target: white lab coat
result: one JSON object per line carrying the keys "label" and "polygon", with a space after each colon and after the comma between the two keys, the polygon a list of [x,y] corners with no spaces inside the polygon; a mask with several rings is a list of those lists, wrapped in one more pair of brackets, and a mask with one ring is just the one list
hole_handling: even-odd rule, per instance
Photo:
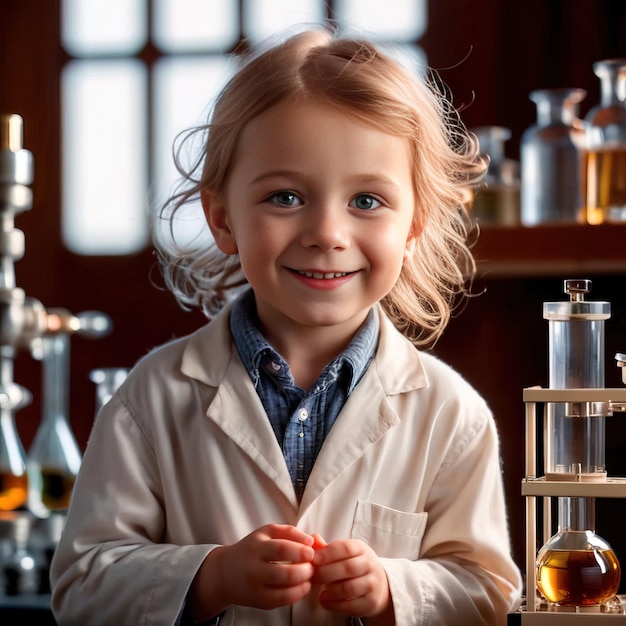
{"label": "white lab coat", "polygon": [[[198,567],[214,546],[232,544],[267,523],[293,524],[308,533],[319,533],[327,542],[348,537],[363,539],[378,553],[388,577],[398,626],[505,624],[507,612],[518,603],[521,586],[520,573],[511,558],[495,425],[485,402],[456,372],[429,354],[418,352],[393,326],[380,308],[381,328],[377,354],[327,436],[298,505],[283,455],[252,383],[230,339],[228,309],[194,334],[159,348],[139,362],[117,394],[101,410],[88,443],[66,526],[52,564],[53,608],[60,626],[174,625]],[[328,614],[316,601],[316,590],[298,604],[268,612],[232,606],[220,624],[242,626],[337,626],[347,624],[347,617]]]}

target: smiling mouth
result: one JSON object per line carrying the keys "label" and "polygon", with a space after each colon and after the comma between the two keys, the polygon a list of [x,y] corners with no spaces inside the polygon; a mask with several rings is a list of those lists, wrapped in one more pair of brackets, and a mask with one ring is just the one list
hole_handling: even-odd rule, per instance
{"label": "smiling mouth", "polygon": [[325,280],[344,277],[352,272],[330,272],[326,273],[318,272],[305,271],[295,270],[297,274],[308,278],[312,278]]}

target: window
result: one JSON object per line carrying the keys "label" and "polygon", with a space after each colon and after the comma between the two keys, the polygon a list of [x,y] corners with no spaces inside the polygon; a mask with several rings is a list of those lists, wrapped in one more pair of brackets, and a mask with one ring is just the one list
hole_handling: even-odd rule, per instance
{"label": "window", "polygon": [[[330,3],[319,0],[83,0],[62,0],[62,43],[70,59],[62,75],[62,135],[63,139],[62,232],[64,245],[78,255],[123,255],[139,251],[149,244],[148,213],[150,204],[163,202],[178,178],[172,161],[172,145],[178,133],[206,119],[211,100],[234,70],[232,52],[244,38],[254,43],[297,24],[319,23],[331,19],[343,27],[357,29],[385,45],[402,42],[402,53],[417,69],[423,59],[417,43],[427,27],[426,0],[336,0]],[[204,223],[200,210],[192,207],[181,222],[179,235],[193,237]]]}

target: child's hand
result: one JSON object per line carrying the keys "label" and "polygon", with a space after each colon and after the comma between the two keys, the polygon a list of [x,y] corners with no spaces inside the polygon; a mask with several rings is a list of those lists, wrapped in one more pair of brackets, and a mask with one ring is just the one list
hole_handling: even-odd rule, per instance
{"label": "child's hand", "polygon": [[323,607],[334,613],[363,617],[373,617],[385,614],[393,615],[387,576],[375,552],[364,542],[354,539],[341,540],[327,544],[321,540],[318,548],[317,535],[316,537],[313,583],[322,585],[319,600]]}
{"label": "child's hand", "polygon": [[235,544],[216,548],[207,556],[192,585],[192,617],[205,620],[231,605],[248,606],[267,610],[297,602],[310,592],[313,569],[312,561],[315,554],[313,537],[289,525],[270,524],[258,529]]}

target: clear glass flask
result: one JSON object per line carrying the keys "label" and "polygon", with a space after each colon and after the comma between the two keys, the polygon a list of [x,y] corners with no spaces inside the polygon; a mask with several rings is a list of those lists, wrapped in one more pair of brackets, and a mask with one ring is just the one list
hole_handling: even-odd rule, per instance
{"label": "clear glass flask", "polygon": [[626,58],[597,61],[592,68],[600,80],[601,92],[600,103],[591,109],[585,117],[587,124],[585,167],[586,181],[585,199],[586,209],[586,221],[591,224],[599,224],[605,222],[626,222]]}
{"label": "clear glass flask", "polygon": [[539,590],[550,604],[556,607],[584,607],[597,608],[614,597],[618,592],[621,574],[620,565],[610,545],[595,533],[595,504],[591,498],[577,498],[561,497],[559,501],[559,522],[558,531],[540,550],[537,557],[537,585]]}
{"label": "clear glass flask", "polygon": [[43,411],[42,420],[27,455],[27,463],[29,479],[29,509],[39,517],[48,517],[52,511],[65,511],[69,506],[75,480],[81,465],[82,455],[69,423],[69,359],[70,337],[67,333],[43,336]]}
{"label": "clear glass flask", "polygon": [[515,226],[520,224],[520,194],[519,163],[505,156],[505,143],[511,136],[511,131],[507,128],[496,126],[485,126],[472,129],[478,139],[481,153],[489,156],[489,165],[485,178],[476,186],[471,210],[473,217],[481,224],[494,224],[506,226]]}
{"label": "clear glass flask", "polygon": [[587,94],[586,90],[561,88],[532,91],[529,96],[537,105],[537,122],[523,132],[520,149],[521,183],[521,222],[527,226],[554,223],[573,223],[584,220],[583,182],[582,175],[584,164],[585,130],[583,121],[578,118],[578,106]]}

